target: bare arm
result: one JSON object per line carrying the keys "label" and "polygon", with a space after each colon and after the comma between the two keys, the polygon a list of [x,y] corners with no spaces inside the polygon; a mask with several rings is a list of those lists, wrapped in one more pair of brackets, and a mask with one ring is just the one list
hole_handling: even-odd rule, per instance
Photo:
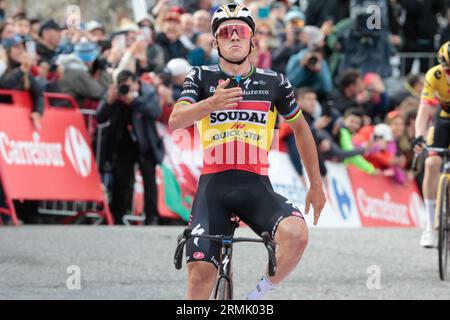
{"label": "bare arm", "polygon": [[302,114],[298,120],[290,124],[290,125],[294,132],[297,148],[302,159],[310,182],[310,189],[307,195],[305,205],[306,203],[305,212],[308,215],[311,203],[313,205],[314,213],[314,224],[316,226],[326,201],[323,189],[320,171],[319,168],[317,150],[311,131]]}
{"label": "bare arm", "polygon": [[415,136],[417,137],[421,136],[425,137],[425,136],[427,132],[427,127],[429,120],[432,115],[433,111],[433,108],[421,102],[419,108],[416,120],[415,121]]}
{"label": "bare arm", "polygon": [[169,119],[169,127],[173,130],[185,128],[189,127],[194,124],[194,122],[199,120],[211,113],[213,104],[213,97],[211,97],[196,103],[192,104],[176,104],[174,107]]}

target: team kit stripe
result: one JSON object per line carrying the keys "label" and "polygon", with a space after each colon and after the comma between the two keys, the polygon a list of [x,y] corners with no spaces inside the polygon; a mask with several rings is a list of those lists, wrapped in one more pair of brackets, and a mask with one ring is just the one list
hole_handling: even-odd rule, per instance
{"label": "team kit stripe", "polygon": [[195,99],[188,97],[183,97],[179,99],[176,104],[177,105],[181,103],[188,104],[192,104],[196,103]]}
{"label": "team kit stripe", "polygon": [[297,107],[290,113],[286,115],[283,115],[287,122],[292,122],[298,119],[302,113],[300,106],[301,105],[297,105]]}

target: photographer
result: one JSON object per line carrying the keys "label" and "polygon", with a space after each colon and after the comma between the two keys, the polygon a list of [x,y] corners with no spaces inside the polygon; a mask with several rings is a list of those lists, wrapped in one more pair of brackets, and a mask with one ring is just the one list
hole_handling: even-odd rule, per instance
{"label": "photographer", "polygon": [[316,91],[320,100],[332,90],[332,80],[328,64],[323,57],[324,39],[324,35],[319,28],[312,26],[306,26],[303,31],[304,34],[307,38],[308,44],[308,48],[302,50],[297,54],[290,58],[286,70],[286,76],[291,81],[293,86],[297,87],[302,87],[306,86],[310,87]]}
{"label": "photographer", "polygon": [[286,30],[284,34],[280,34],[278,38],[278,42],[282,44],[276,49],[272,52],[272,68],[274,71],[284,73],[286,68],[287,62],[291,56],[295,55],[298,52],[305,47],[301,40],[301,35],[302,29],[305,24],[305,17],[303,13],[297,9],[291,9],[286,15],[284,21],[286,26]]}
{"label": "photographer", "polygon": [[58,65],[58,74],[60,79],[58,84],[60,92],[66,93],[74,97],[80,107],[83,107],[85,99],[100,100],[106,91],[110,83],[110,77],[106,71],[106,63],[99,60],[102,59],[98,56],[99,50],[96,44],[85,41],[76,44],[74,54],[68,55],[60,55],[55,63]]}
{"label": "photographer", "polygon": [[31,74],[31,70],[34,60],[31,56],[26,53],[22,37],[15,36],[14,37],[2,40],[2,45],[6,52],[7,67],[5,72],[0,79],[0,88],[3,89],[29,91],[31,97],[33,102],[33,109],[30,116],[34,126],[38,131],[41,127],[41,118],[44,110],[43,101],[43,93],[35,78]]}
{"label": "photographer", "polygon": [[156,165],[162,161],[164,153],[161,139],[157,135],[155,120],[162,114],[158,96],[154,87],[140,82],[132,72],[125,70],[119,73],[116,84],[111,85],[105,97],[101,100],[97,114],[97,123],[104,123],[110,120],[110,125],[107,129],[104,154],[106,161],[111,163],[113,168],[113,180],[111,210],[114,216],[116,224],[122,224],[122,217],[131,206],[135,173],[135,163],[139,164],[144,183],[144,194],[146,221],[147,225],[159,223],[159,217],[157,203],[157,189],[155,173]]}

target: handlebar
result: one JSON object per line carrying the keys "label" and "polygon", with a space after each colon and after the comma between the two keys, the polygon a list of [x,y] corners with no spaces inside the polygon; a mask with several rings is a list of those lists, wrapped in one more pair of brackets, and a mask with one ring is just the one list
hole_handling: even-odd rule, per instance
{"label": "handlebar", "polygon": [[247,238],[243,237],[236,238],[232,236],[218,235],[192,235],[192,229],[186,228],[183,233],[178,236],[177,241],[178,242],[174,257],[174,264],[176,269],[180,270],[182,266],[182,262],[183,250],[186,243],[189,238],[207,239],[213,241],[225,243],[223,242],[227,242],[234,243],[243,242],[264,243],[268,253],[268,272],[269,276],[274,276],[276,272],[276,244],[273,240],[269,232],[263,232],[260,239]]}

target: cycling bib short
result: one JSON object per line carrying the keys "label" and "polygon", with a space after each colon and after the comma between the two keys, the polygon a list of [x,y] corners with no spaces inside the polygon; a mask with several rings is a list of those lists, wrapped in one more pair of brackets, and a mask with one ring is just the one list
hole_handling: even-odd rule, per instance
{"label": "cycling bib short", "polygon": [[[232,170],[213,174],[201,175],[196,197],[193,204],[190,224],[193,235],[230,235],[232,231],[231,217],[234,213],[257,234],[267,231],[274,237],[279,223],[285,218],[293,216],[304,219],[300,210],[296,205],[274,191],[268,177],[246,171]],[[192,238],[187,241],[186,254],[187,263],[193,262],[204,261],[212,263],[215,267],[219,267],[221,248],[221,243],[211,241],[204,239]]]}

